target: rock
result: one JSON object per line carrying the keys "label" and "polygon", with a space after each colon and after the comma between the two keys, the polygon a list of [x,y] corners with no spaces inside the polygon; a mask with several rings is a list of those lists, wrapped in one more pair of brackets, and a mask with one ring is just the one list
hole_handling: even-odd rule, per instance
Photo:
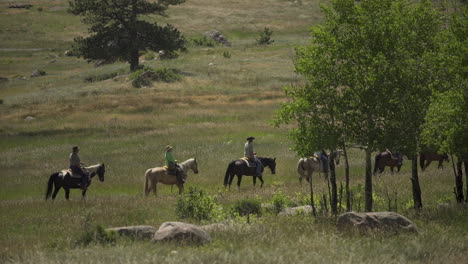
{"label": "rock", "polygon": [[64,53],[65,56],[74,56],[71,50],[66,50]]}
{"label": "rock", "polygon": [[0,83],[3,82],[7,82],[8,80],[9,79],[5,77],[1,77],[0,75]]}
{"label": "rock", "polygon": [[23,120],[28,121],[32,121],[36,119],[37,118],[30,116],[28,116]]}
{"label": "rock", "polygon": [[11,4],[10,3],[9,8],[23,8],[28,9],[32,7],[34,5],[28,4],[21,4],[17,3],[15,4]]}
{"label": "rock", "polygon": [[312,206],[308,205],[304,206],[302,206],[290,208],[286,208],[281,211],[278,215],[282,216],[286,216],[302,214],[311,214],[312,212]]}
{"label": "rock", "polygon": [[342,231],[351,230],[357,230],[361,232],[365,231],[374,230],[390,231],[399,232],[401,231],[406,232],[411,232],[418,233],[417,228],[414,223],[407,218],[397,213],[393,212],[375,212],[363,213],[350,212],[342,214],[338,217],[337,226],[338,230]]}
{"label": "rock", "polygon": [[134,238],[143,239],[150,239],[153,237],[157,230],[156,228],[152,226],[143,225],[139,225],[137,226],[131,226],[121,227],[109,228],[105,230],[108,231],[112,231],[122,236],[126,236]]}
{"label": "rock", "polygon": [[219,31],[213,30],[214,31],[209,31],[205,32],[205,35],[209,37],[218,43],[223,44],[223,45],[231,47],[231,45],[230,43],[225,36],[220,33]]}
{"label": "rock", "polygon": [[31,73],[31,77],[38,77],[46,75],[46,72],[38,69],[37,69]]}
{"label": "rock", "polygon": [[198,244],[203,244],[211,242],[211,238],[209,234],[198,226],[190,224],[179,222],[165,222],[160,226],[158,231],[155,234],[151,242],[162,242],[175,240],[185,242],[192,242]]}

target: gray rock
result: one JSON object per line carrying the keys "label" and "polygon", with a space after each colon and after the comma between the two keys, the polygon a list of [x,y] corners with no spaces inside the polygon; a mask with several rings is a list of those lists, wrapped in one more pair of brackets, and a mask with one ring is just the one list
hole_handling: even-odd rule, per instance
{"label": "gray rock", "polygon": [[46,75],[46,72],[38,69],[37,69],[31,73],[31,77],[38,77]]}
{"label": "gray rock", "polygon": [[205,35],[209,37],[218,43],[223,44],[223,45],[231,47],[231,45],[227,38],[218,31],[214,30],[210,31],[205,32]]}
{"label": "gray rock", "polygon": [[173,240],[186,242],[190,243],[203,244],[211,242],[211,238],[209,234],[198,226],[190,224],[179,222],[164,222],[159,228],[152,239],[152,242],[158,242],[173,241]]}
{"label": "gray rock", "polygon": [[153,237],[157,230],[156,228],[152,226],[143,225],[139,225],[137,226],[131,226],[121,227],[109,228],[105,230],[108,231],[112,231],[122,236],[127,236],[132,238],[145,239],[150,239]]}
{"label": "gray rock", "polygon": [[36,119],[37,118],[30,116],[28,116],[23,120],[28,121],[32,121]]}
{"label": "gray rock", "polygon": [[312,206],[308,205],[304,206],[300,206],[298,207],[286,208],[284,209],[277,215],[282,216],[286,216],[302,214],[311,214],[312,212]]}
{"label": "gray rock", "polygon": [[9,7],[10,8],[22,8],[29,9],[34,5],[29,4],[15,3],[14,4],[10,4]]}
{"label": "gray rock", "polygon": [[356,230],[362,232],[373,230],[391,231],[398,232],[411,232],[418,233],[416,225],[411,221],[407,218],[397,213],[393,212],[375,212],[363,213],[350,212],[339,215],[337,223],[337,227],[339,231]]}

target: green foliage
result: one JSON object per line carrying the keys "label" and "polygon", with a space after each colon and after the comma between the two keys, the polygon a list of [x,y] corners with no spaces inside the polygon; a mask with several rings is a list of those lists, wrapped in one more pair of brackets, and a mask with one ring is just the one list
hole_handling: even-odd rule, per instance
{"label": "green foliage", "polygon": [[157,69],[155,70],[149,67],[145,67],[130,74],[130,78],[132,81],[132,87],[139,88],[145,86],[150,86],[153,81],[168,82],[167,83],[179,81],[181,77],[179,73],[180,71],[176,69],[164,68]]}
{"label": "green foliage", "polygon": [[149,15],[153,14],[163,16],[170,5],[176,5],[184,2],[184,0],[163,0],[155,2],[151,2],[144,0],[112,0],[108,1],[92,0],[85,1],[75,0],[71,0],[69,11],[73,14],[82,16],[82,21],[90,26],[89,28],[90,36],[86,37],[79,37],[75,38],[72,48],[72,53],[89,60],[114,60],[121,59],[129,62],[131,71],[137,70],[139,62],[139,51],[146,50],[151,50],[156,51],[163,50],[167,52],[178,50],[185,50],[185,40],[179,31],[171,25],[161,26],[156,23],[151,23],[139,18],[139,16]]}
{"label": "green foliage", "polygon": [[198,36],[192,38],[191,41],[195,46],[215,47],[217,44],[217,42],[216,42],[210,38],[206,36]]}
{"label": "green foliage", "polygon": [[86,82],[93,82],[102,81],[106,80],[111,79],[126,72],[125,70],[120,70],[118,71],[108,73],[96,74],[95,74],[85,77],[84,80]]}
{"label": "green foliage", "polygon": [[216,201],[215,196],[211,196],[206,194],[205,190],[194,187],[190,187],[188,193],[183,196],[177,200],[176,209],[176,213],[179,218],[191,218],[195,219],[199,221],[204,220],[220,220],[224,218],[224,214],[223,209]]}
{"label": "green foliage", "polygon": [[147,52],[144,57],[144,59],[148,61],[150,60],[154,60],[156,57],[155,53],[150,51],[151,52]]}
{"label": "green foliage", "polygon": [[100,225],[96,225],[93,229],[85,232],[77,239],[75,240],[74,245],[77,246],[87,246],[91,244],[109,245],[113,245],[116,243],[117,235],[115,232],[106,232],[104,228]]}
{"label": "green foliage", "polygon": [[290,199],[287,195],[283,194],[283,192],[279,191],[274,194],[272,200],[272,204],[274,205],[275,211],[276,214],[280,213],[280,212],[290,204],[291,204],[291,200]]}
{"label": "green foliage", "polygon": [[256,43],[259,45],[268,45],[273,43],[275,41],[271,39],[273,32],[270,28],[266,27],[265,27],[263,32],[260,33],[260,38],[256,40]]}
{"label": "green foliage", "polygon": [[223,57],[227,59],[230,59],[231,57],[231,53],[228,51],[224,51],[223,53]]}
{"label": "green foliage", "polygon": [[233,212],[241,216],[245,216],[249,214],[261,215],[262,214],[261,207],[261,203],[259,200],[253,199],[244,199],[236,201],[231,210],[231,212]]}

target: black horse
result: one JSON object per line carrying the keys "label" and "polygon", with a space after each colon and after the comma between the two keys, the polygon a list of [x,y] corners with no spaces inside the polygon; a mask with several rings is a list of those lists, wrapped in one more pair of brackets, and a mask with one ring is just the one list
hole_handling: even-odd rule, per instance
{"label": "black horse", "polygon": [[[59,190],[63,187],[65,191],[65,196],[68,201],[69,199],[70,189],[80,189],[80,184],[81,178],[72,178],[69,171],[61,171],[52,174],[49,179],[47,186],[46,197],[46,201],[52,195],[52,199],[55,199],[57,194]],[[105,164],[100,164],[84,168],[90,173],[90,178],[87,187],[89,187],[91,183],[92,178],[96,175],[98,175],[101,182],[105,181],[104,180],[105,168]],[[86,194],[86,190],[82,190],[82,198],[84,198]],[[53,194],[52,193],[53,186],[55,188]]]}
{"label": "black horse", "polygon": [[[248,176],[253,176],[253,181],[254,187],[256,184],[256,167],[249,167],[244,159],[241,159],[230,162],[226,171],[224,182],[225,187],[230,187],[235,175],[239,178],[237,184],[240,191],[240,186],[243,175]],[[276,166],[276,158],[270,158],[256,157],[260,160],[264,167],[269,167],[272,174],[275,174]],[[261,188],[264,182],[263,177],[258,177],[261,182]]]}

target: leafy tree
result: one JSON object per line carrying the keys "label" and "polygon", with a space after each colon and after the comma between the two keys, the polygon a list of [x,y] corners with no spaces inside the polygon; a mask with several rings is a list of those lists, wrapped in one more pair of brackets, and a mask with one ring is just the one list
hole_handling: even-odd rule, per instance
{"label": "leafy tree", "polygon": [[[427,0],[415,5],[406,0],[365,0],[358,2],[351,0],[333,0],[331,7],[322,7],[325,17],[325,24],[314,28],[312,32],[312,39],[309,45],[297,48],[295,64],[297,72],[306,78],[308,84],[304,87],[286,87],[286,94],[293,100],[282,106],[276,117],[276,124],[296,121],[298,126],[290,134],[295,143],[294,149],[301,155],[309,155],[313,150],[325,147],[334,149],[346,142],[359,145],[366,152],[365,194],[365,211],[373,211],[372,191],[371,152],[387,147],[406,146],[414,151],[417,145],[415,136],[424,117],[424,109],[412,119],[410,114],[428,102],[431,89],[420,90],[423,84],[429,83],[423,79],[432,71],[430,58],[427,54],[436,49],[434,38],[439,27],[437,14]],[[403,132],[411,133],[407,140],[400,140]],[[414,125],[403,125],[411,120]]]}
{"label": "leafy tree", "polygon": [[83,17],[82,21],[86,24],[90,25],[89,30],[90,36],[86,37],[77,37],[72,47],[72,53],[78,56],[82,56],[89,61],[94,60],[102,60],[113,61],[119,59],[129,62],[131,71],[135,71],[138,67],[139,63],[139,52],[145,50],[151,50],[156,51],[163,50],[167,52],[185,49],[185,41],[180,32],[171,25],[162,26],[155,23],[151,23],[140,18],[143,15],[149,15],[153,14],[163,16],[170,5],[182,4],[186,0],[159,0],[155,2],[151,2],[144,0],[71,0],[69,10],[72,14],[79,15]]}

